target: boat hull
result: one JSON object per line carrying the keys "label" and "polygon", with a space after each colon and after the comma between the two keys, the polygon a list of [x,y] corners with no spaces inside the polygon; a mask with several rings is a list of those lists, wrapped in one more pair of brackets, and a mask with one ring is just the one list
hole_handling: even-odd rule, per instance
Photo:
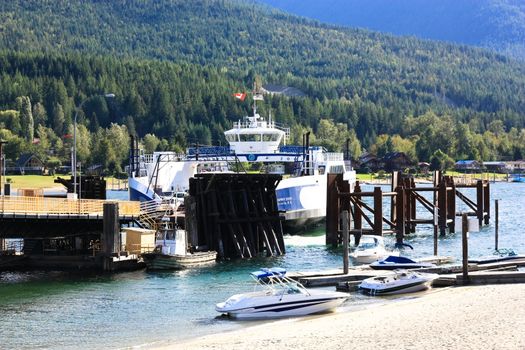
{"label": "boat hull", "polygon": [[378,270],[396,270],[401,269],[405,270],[408,269],[429,268],[437,266],[429,262],[420,261],[416,261],[406,257],[397,255],[390,255],[385,259],[371,263],[369,266],[373,269]]}
{"label": "boat hull", "polygon": [[525,255],[511,255],[509,256],[494,256],[484,257],[476,259],[470,259],[469,258],[468,263],[473,263],[481,265],[486,264],[499,262],[512,260],[519,259],[525,259]]}
{"label": "boat hull", "polygon": [[253,319],[276,318],[303,316],[332,311],[342,304],[347,298],[346,294],[341,296],[333,298],[322,297],[288,301],[284,297],[282,301],[237,309],[223,307],[219,303],[216,308],[217,312],[225,313],[229,316],[236,319]]}
{"label": "boat hull", "polygon": [[143,254],[144,261],[148,269],[153,270],[178,270],[212,264],[216,262],[217,254],[214,250],[209,252],[200,252],[184,255],[169,255],[155,252]]}
{"label": "boat hull", "polygon": [[306,176],[283,179],[279,184],[276,190],[277,203],[279,211],[282,211],[285,220],[284,225],[285,232],[290,233],[297,233],[305,230],[323,221],[326,215],[326,176],[322,175],[310,175]]}
{"label": "boat hull", "polygon": [[357,251],[353,253],[350,255],[357,263],[362,264],[370,264],[389,256],[399,254],[398,252],[391,252],[384,250],[379,250],[375,252],[363,251]]}
{"label": "boat hull", "polygon": [[399,270],[396,273],[389,275],[374,277],[363,280],[359,286],[359,289],[366,294],[375,295],[386,295],[410,293],[430,289],[432,282],[439,276],[435,274],[421,273],[411,271]]}
{"label": "boat hull", "polygon": [[416,282],[408,284],[381,289],[382,288],[369,288],[360,286],[360,290],[366,294],[373,295],[390,295],[410,293],[421,291],[429,289],[431,285],[431,281],[419,281],[421,282]]}

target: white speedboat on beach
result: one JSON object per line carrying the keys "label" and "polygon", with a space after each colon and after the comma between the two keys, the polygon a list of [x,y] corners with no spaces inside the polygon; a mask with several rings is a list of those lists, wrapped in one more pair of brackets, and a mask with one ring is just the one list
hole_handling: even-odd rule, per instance
{"label": "white speedboat on beach", "polygon": [[396,270],[394,273],[382,276],[373,277],[363,280],[359,286],[359,289],[367,294],[374,295],[385,295],[409,293],[425,290],[430,288],[433,281],[439,277],[437,274],[422,273],[413,271],[401,270]]}
{"label": "white speedboat on beach", "polygon": [[371,235],[362,235],[358,245],[352,253],[350,253],[350,257],[354,259],[357,263],[362,264],[369,264],[373,262],[384,258],[388,256],[392,256],[399,255],[399,251],[388,251],[386,250],[383,237],[379,236]]}
{"label": "white speedboat on beach", "polygon": [[238,294],[232,296],[225,301],[216,305],[216,311],[238,319],[256,319],[301,316],[330,311],[341,305],[349,296],[348,294],[339,292],[322,290],[307,289],[301,284],[285,276],[286,270],[281,268],[273,268],[269,269],[263,269],[251,273],[251,276],[256,280],[256,285],[253,292]]}

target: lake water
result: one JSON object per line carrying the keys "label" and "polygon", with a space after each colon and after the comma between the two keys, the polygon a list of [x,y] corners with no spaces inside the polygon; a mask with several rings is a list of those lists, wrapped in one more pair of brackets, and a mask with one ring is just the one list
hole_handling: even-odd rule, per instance
{"label": "lake water", "polygon": [[[248,273],[260,267],[281,266],[291,271],[301,271],[342,268],[342,248],[333,249],[324,245],[324,233],[321,229],[302,236],[286,236],[285,241],[287,253],[282,257],[260,258],[247,261],[235,261],[221,262],[212,267],[195,270],[159,273],[143,271],[114,274],[78,274],[67,272],[0,272],[0,349],[48,348],[61,349],[86,348],[95,349],[161,345],[206,334],[235,329],[256,323],[234,321],[218,317],[213,306],[233,294],[251,289]],[[511,248],[520,253],[525,253],[525,184],[511,183],[492,183],[492,199],[500,199],[500,248]],[[470,257],[490,254],[494,246],[494,216],[492,212],[491,224],[477,233],[470,233],[469,243]],[[404,255],[415,257],[431,255],[433,248],[433,236],[431,227],[420,226],[417,233],[406,240],[415,250],[404,251]],[[439,254],[461,257],[461,232],[439,239]],[[346,312],[379,300],[358,294],[353,294],[338,312]],[[392,245],[394,241],[392,237],[386,237],[387,244]],[[466,192],[470,198],[474,198],[474,192]]]}

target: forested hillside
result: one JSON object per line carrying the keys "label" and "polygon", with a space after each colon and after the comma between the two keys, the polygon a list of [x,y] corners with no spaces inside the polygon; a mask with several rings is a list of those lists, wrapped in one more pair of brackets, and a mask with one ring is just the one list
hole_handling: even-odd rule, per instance
{"label": "forested hillside", "polygon": [[[309,128],[315,135],[315,142],[339,150],[347,138],[353,139],[352,154],[357,157],[363,147],[380,153],[392,150],[406,151],[414,159],[428,160],[439,150],[446,156],[456,158],[494,159],[503,156],[517,158],[524,154],[525,96],[525,65],[483,50],[329,26],[263,8],[255,3],[223,0],[183,1],[176,0],[54,1],[3,1],[0,8],[4,21],[0,22],[0,42],[4,50],[0,54],[0,128],[0,137],[8,140],[7,153],[13,160],[23,151],[35,151],[54,162],[67,162],[75,107],[80,105],[79,159],[88,163],[101,163],[112,171],[120,171],[127,155],[126,134],[138,134],[147,149],[182,149],[192,143],[211,144],[225,143],[221,132],[249,111],[249,102],[240,103],[232,98],[232,93],[249,90],[257,75],[264,82],[294,86],[306,92],[306,98],[268,97],[261,109],[263,116],[271,109],[276,120],[292,127],[295,140],[301,140],[301,132]],[[103,98],[104,93],[115,93],[115,98]]]}
{"label": "forested hillside", "polygon": [[519,58],[525,59],[525,2],[521,0],[339,0],[320,1],[316,0],[258,0],[259,2],[267,4],[294,14],[316,19],[326,23],[365,28],[382,32],[393,33],[399,35],[408,35],[437,40],[442,40],[494,49],[502,53]]}

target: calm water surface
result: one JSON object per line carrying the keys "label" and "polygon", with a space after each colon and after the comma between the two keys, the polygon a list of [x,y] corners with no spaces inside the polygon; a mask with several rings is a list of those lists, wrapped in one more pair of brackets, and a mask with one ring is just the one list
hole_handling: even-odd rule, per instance
{"label": "calm water surface", "polygon": [[[155,273],[141,271],[108,275],[82,275],[64,272],[0,272],[0,349],[48,348],[61,349],[86,348],[123,348],[133,346],[151,347],[211,333],[234,329],[257,323],[232,321],[217,316],[213,306],[233,294],[251,289],[248,273],[262,266],[281,266],[293,271],[299,271],[340,268],[342,264],[341,249],[332,249],[324,245],[324,231],[318,230],[302,236],[289,236],[285,238],[287,252],[286,256],[246,261],[222,262],[213,267],[179,272]],[[525,253],[525,184],[498,183],[492,185],[492,199],[500,198],[500,247],[511,248],[520,253]],[[491,254],[494,243],[494,219],[478,233],[471,233],[469,247],[471,257]],[[433,248],[433,236],[431,227],[420,226],[417,233],[406,240],[414,247],[414,251],[405,251],[404,255],[415,257],[431,255]],[[461,256],[461,233],[455,233],[439,239],[439,255]],[[339,312],[346,312],[379,300],[353,293]],[[393,244],[393,239],[387,236],[387,243]],[[474,192],[464,192],[474,199]],[[421,212],[420,217],[429,217],[427,213]]]}

